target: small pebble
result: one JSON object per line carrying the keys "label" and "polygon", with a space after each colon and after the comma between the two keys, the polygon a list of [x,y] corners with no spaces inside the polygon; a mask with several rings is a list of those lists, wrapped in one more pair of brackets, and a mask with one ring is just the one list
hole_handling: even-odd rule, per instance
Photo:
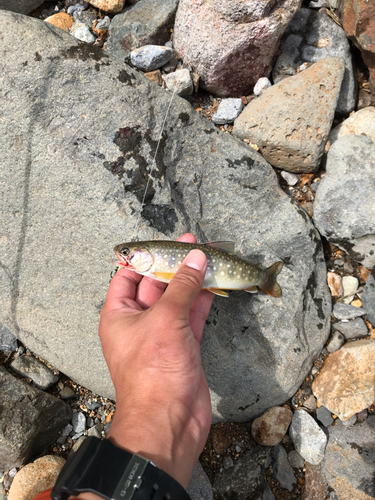
{"label": "small pebble", "polygon": [[70,435],[69,434],[73,431],[73,426],[69,423],[63,428],[62,432],[62,436],[66,437]]}
{"label": "small pebble", "polygon": [[362,316],[366,314],[366,312],[364,309],[360,308],[348,304],[338,303],[334,304],[333,310],[333,314],[336,319],[341,320],[347,320]]}
{"label": "small pebble", "polygon": [[59,437],[56,441],[58,445],[59,443],[60,445],[64,444],[66,440],[64,436]]}
{"label": "small pebble", "polygon": [[263,77],[259,79],[258,80],[255,85],[253,91],[256,96],[260,96],[266,89],[272,86],[272,85],[268,78],[264,77]]}
{"label": "small pebble", "polygon": [[338,259],[334,261],[335,266],[339,267],[343,267],[345,263],[344,260],[340,259]]}
{"label": "small pebble", "polygon": [[316,413],[317,419],[326,427],[327,427],[332,424],[334,420],[333,419],[331,415],[331,413],[326,407],[322,406],[321,406],[317,409]]}
{"label": "small pebble", "polygon": [[164,46],[152,45],[145,45],[147,46],[140,47],[134,50],[130,53],[130,59],[132,64],[139,69],[146,72],[152,71],[161,67],[169,61],[173,55],[173,50],[169,48]]}
{"label": "small pebble", "polygon": [[316,399],[313,395],[311,395],[303,402],[303,406],[308,409],[312,411],[313,411],[317,408],[317,404]]}
{"label": "small pebble", "polygon": [[[350,304],[353,300],[355,294],[358,289],[359,282],[358,279],[353,276],[344,276],[342,279],[343,292],[343,296],[340,301],[346,304]],[[344,268],[345,270],[345,265]]]}
{"label": "small pebble", "polygon": [[97,424],[89,429],[88,432],[88,436],[92,436],[100,438],[102,437],[102,433],[103,427],[101,424]]}
{"label": "small pebble", "polygon": [[106,15],[103,19],[99,20],[95,27],[95,29],[106,30],[108,30],[110,26],[110,18],[107,16]]}
{"label": "small pebble", "polygon": [[73,414],[72,421],[72,427],[75,433],[80,433],[84,431],[86,426],[86,419],[85,415],[81,412],[78,412]]}
{"label": "small pebble", "polygon": [[74,37],[89,44],[93,44],[94,43],[96,39],[94,35],[90,32],[89,28],[85,25],[83,25],[79,27],[73,31],[74,24],[71,31],[71,32]]}
{"label": "small pebble", "polygon": [[60,391],[59,396],[63,399],[67,399],[71,398],[75,396],[75,393],[72,388],[68,386],[64,386],[64,388]]}
{"label": "small pebble", "polygon": [[360,412],[356,414],[357,420],[358,423],[362,422],[366,420],[368,415],[367,409],[365,409]]}
{"label": "small pebble", "polygon": [[288,455],[288,459],[290,464],[293,468],[300,468],[304,467],[304,460],[302,456],[295,450],[291,450]]}
{"label": "small pebble", "polygon": [[292,492],[297,483],[297,480],[295,476],[292,468],[288,459],[286,450],[281,445],[277,445],[273,450],[273,453],[275,461],[273,465],[273,475],[279,483],[281,487],[286,489],[290,492]]}
{"label": "small pebble", "polygon": [[63,383],[60,381],[59,381],[57,385],[59,390],[61,391],[65,387]]}
{"label": "small pebble", "polygon": [[287,171],[281,171],[281,175],[285,180],[288,184],[289,186],[293,186],[297,184],[299,179],[297,175]]}
{"label": "small pebble", "polygon": [[332,297],[340,297],[343,295],[343,291],[342,280],[341,276],[333,272],[328,272],[327,275],[327,279],[328,285],[330,289]]}
{"label": "small pebble", "polygon": [[224,124],[233,123],[235,119],[239,116],[243,108],[243,104],[241,99],[231,98],[226,99],[222,99],[221,103],[220,103],[216,113],[212,117],[212,121],[216,124]]}
{"label": "small pebble", "polygon": [[78,3],[77,4],[69,6],[67,12],[68,14],[73,16],[74,13],[78,11],[84,11],[86,7]]}
{"label": "small pebble", "polygon": [[350,273],[350,274],[354,272],[354,269],[351,263],[349,262],[345,262],[343,267],[344,271]]}
{"label": "small pebble", "polygon": [[87,409],[91,410],[91,411],[96,409],[100,407],[100,404],[96,402],[90,402],[92,403],[86,402],[86,405]]}
{"label": "small pebble", "polygon": [[332,336],[332,337],[327,346],[327,350],[331,353],[336,351],[340,349],[344,343],[345,339],[344,335],[339,331],[335,331]]}
{"label": "small pebble", "polygon": [[233,461],[231,457],[227,455],[223,457],[223,468],[226,469],[231,469],[229,468],[233,467]]}
{"label": "small pebble", "polygon": [[104,434],[107,435],[110,429],[112,422],[113,421],[108,422],[104,427]]}
{"label": "small pebble", "polygon": [[180,96],[188,96],[192,95],[194,88],[190,73],[188,69],[181,69],[163,76],[163,78],[166,88],[171,91],[176,93]]}
{"label": "small pebble", "polygon": [[17,352],[20,356],[21,355],[25,353],[25,348],[23,346],[19,346]]}
{"label": "small pebble", "polygon": [[8,475],[12,478],[14,478],[16,476],[17,472],[17,468],[11,468],[8,473]]}
{"label": "small pebble", "polygon": [[362,318],[357,318],[350,321],[342,321],[335,323],[333,323],[332,327],[333,331],[338,331],[342,333],[347,340],[354,338],[361,338],[365,337],[369,335],[368,329],[365,323]]}

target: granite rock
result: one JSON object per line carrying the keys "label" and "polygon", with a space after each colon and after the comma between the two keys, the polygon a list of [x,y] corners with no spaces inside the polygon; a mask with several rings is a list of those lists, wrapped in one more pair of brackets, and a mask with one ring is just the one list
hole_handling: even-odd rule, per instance
{"label": "granite rock", "polygon": [[259,97],[251,101],[234,123],[233,135],[243,139],[247,139],[258,146],[265,159],[275,167],[298,173],[314,172],[319,166],[333,119],[344,71],[344,66],[342,60],[338,58],[330,58],[318,62],[306,70],[271,87]]}
{"label": "granite rock", "polygon": [[312,390],[318,401],[336,415],[342,420],[347,420],[357,413],[371,405],[375,400],[375,382],[373,372],[373,367],[375,363],[375,340],[369,339],[347,343],[339,350],[329,355],[326,359],[323,367],[315,379],[312,385]]}
{"label": "granite rock", "polygon": [[272,2],[264,2],[257,0],[218,0],[214,2],[197,1],[192,9],[191,0],[180,0],[176,16],[173,41],[176,55],[180,58],[200,76],[202,86],[214,94],[223,97],[240,97],[252,93],[253,88],[258,79],[269,75],[280,39],[289,22],[302,3],[298,0],[287,0],[274,9]]}
{"label": "granite rock", "polygon": [[[295,393],[327,340],[330,326],[331,298],[326,282],[326,268],[319,234],[304,211],[280,190],[275,171],[253,148],[222,132],[196,112],[186,100],[175,96],[170,109],[142,215],[140,209],[147,175],[171,95],[128,66],[116,62],[100,49],[79,42],[67,33],[37,19],[0,11],[0,30],[4,37],[0,50],[4,68],[0,90],[2,97],[0,195],[8,211],[0,213],[0,252],[2,264],[0,268],[0,322],[34,352],[82,386],[100,395],[114,399],[115,393],[103,355],[97,331],[99,316],[113,269],[113,247],[125,239],[173,239],[187,231],[195,233],[200,241],[235,240],[237,254],[265,268],[280,259],[285,264],[278,278],[283,294],[283,298],[273,298],[261,292],[252,295],[232,291],[229,298],[216,297],[206,325],[201,346],[203,366],[209,383],[215,420],[250,421],[272,406],[283,404]],[[61,87],[69,98],[61,100]]]}
{"label": "granite rock", "polygon": [[332,243],[346,251],[356,261],[369,268],[375,265],[375,198],[373,194],[375,190],[375,145],[368,137],[353,135],[346,135],[335,141],[327,154],[326,175],[319,184],[314,203],[314,222],[320,233]]}
{"label": "granite rock", "polygon": [[71,408],[60,400],[31,386],[24,381],[14,378],[0,365],[0,405],[1,411],[0,434],[0,470],[7,470],[13,467],[18,467],[42,452],[57,439],[59,431],[71,420]]}

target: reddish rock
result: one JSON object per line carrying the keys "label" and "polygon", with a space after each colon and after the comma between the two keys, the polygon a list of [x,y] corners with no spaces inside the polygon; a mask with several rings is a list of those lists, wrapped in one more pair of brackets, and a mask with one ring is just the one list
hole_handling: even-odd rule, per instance
{"label": "reddish rock", "polygon": [[251,432],[254,439],[260,444],[266,446],[275,446],[281,442],[286,433],[292,418],[292,413],[289,408],[281,407],[273,407],[268,410],[260,417],[254,420],[252,425]]}
{"label": "reddish rock", "polygon": [[68,13],[57,13],[45,19],[45,23],[46,22],[66,31],[68,31],[74,23],[74,20],[72,16],[67,14]]}
{"label": "reddish rock", "polygon": [[158,69],[150,72],[144,73],[144,76],[147,78],[151,81],[159,85],[160,86],[162,86],[163,82],[161,71]]}
{"label": "reddish rock", "polygon": [[342,280],[341,276],[333,272],[328,272],[327,275],[327,280],[329,288],[330,288],[331,294],[334,297],[340,297],[343,295],[343,291]]}
{"label": "reddish rock", "polygon": [[126,0],[88,0],[88,3],[101,10],[103,10],[107,12],[116,13],[120,12],[124,7],[125,1]]}
{"label": "reddish rock", "polygon": [[315,465],[305,462],[305,483],[302,492],[302,500],[325,500],[326,496],[326,489],[324,484],[324,480],[321,469],[321,465]]}
{"label": "reddish rock", "polygon": [[201,77],[201,86],[218,96],[240,97],[252,93],[253,87],[259,78],[269,76],[281,37],[293,16],[301,5],[301,0],[286,0],[281,3],[270,0],[217,0],[213,1],[199,0],[180,0],[174,30],[174,44],[175,54],[194,70]]}
{"label": "reddish rock", "polygon": [[373,0],[342,0],[339,13],[342,25],[349,39],[354,42],[357,47],[361,50],[364,62],[368,66],[370,74],[370,90],[375,95],[375,6]]}

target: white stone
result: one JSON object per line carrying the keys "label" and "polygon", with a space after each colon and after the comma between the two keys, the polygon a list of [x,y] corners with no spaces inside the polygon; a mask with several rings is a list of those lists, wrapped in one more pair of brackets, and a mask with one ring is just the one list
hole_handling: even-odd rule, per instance
{"label": "white stone", "polygon": [[239,98],[229,98],[227,99],[223,99],[219,105],[217,112],[213,115],[212,120],[215,124],[224,124],[233,123],[234,121],[240,114],[242,112],[243,106],[242,100]]}
{"label": "white stone", "polygon": [[171,91],[176,93],[181,96],[187,96],[192,95],[193,91],[193,83],[188,69],[181,69],[163,76],[166,88]]}
{"label": "white stone", "polygon": [[340,302],[342,302],[346,304],[350,304],[354,298],[354,296],[358,288],[359,283],[358,279],[353,276],[344,276],[342,279],[343,292],[343,296],[340,300]]}
{"label": "white stone", "polygon": [[318,465],[323,460],[327,442],[327,438],[324,432],[315,421],[313,417],[308,414],[305,410],[299,410],[294,413],[289,430],[289,434],[294,444],[296,451],[308,462],[314,465]]}
{"label": "white stone", "polygon": [[173,49],[164,46],[152,45],[145,45],[147,46],[140,47],[132,51],[130,54],[131,63],[136,67],[140,69],[145,72],[152,71],[161,67],[168,62],[171,58],[173,54]]}
{"label": "white stone", "polygon": [[256,83],[253,91],[256,96],[260,96],[266,89],[272,86],[272,85],[268,78],[264,77],[261,77]]}
{"label": "white stone", "polygon": [[282,170],[284,171],[281,171],[281,175],[285,180],[288,184],[289,186],[293,186],[298,183],[299,178],[298,177],[298,176],[290,172],[286,171]]}
{"label": "white stone", "polygon": [[72,33],[74,37],[89,44],[93,44],[94,43],[96,39],[94,35],[92,34],[87,26],[83,24],[83,25],[78,27],[77,29],[71,30],[71,34]]}

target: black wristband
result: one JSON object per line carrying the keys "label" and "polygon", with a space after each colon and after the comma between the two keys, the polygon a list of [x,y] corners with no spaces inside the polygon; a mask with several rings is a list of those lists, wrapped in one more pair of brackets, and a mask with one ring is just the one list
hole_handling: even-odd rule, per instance
{"label": "black wristband", "polygon": [[66,463],[60,473],[51,494],[52,500],[68,500],[70,495],[78,495],[84,492],[92,492],[108,500],[191,500],[185,489],[174,479],[146,458],[130,453],[114,445],[107,439],[101,440],[95,437],[88,437],[74,454]]}

